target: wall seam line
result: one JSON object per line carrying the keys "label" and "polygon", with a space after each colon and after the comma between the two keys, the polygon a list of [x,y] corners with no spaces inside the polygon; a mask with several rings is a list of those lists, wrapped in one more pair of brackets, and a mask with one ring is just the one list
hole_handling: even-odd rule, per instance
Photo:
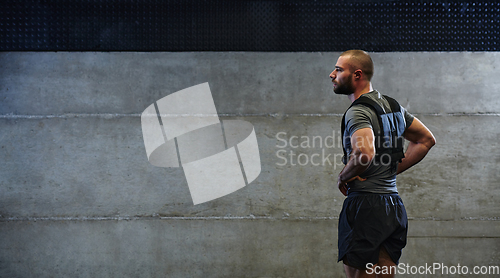
{"label": "wall seam line", "polygon": [[[4,114],[0,115],[0,119],[41,119],[64,118],[62,119],[71,118],[102,118],[107,119],[125,117],[140,118],[142,114],[133,113],[129,114],[111,113],[107,113],[75,114],[70,113],[66,114],[37,115],[13,114]],[[234,113],[236,114],[218,114],[219,117],[270,117],[275,118],[298,117],[340,117],[344,114],[333,113],[317,114],[308,114],[304,113],[290,114],[240,114]],[[438,113],[412,113],[416,116],[437,116],[435,117],[444,116],[491,116],[496,117],[500,116],[500,113],[448,113],[444,114]],[[211,117],[214,115],[206,115]]]}

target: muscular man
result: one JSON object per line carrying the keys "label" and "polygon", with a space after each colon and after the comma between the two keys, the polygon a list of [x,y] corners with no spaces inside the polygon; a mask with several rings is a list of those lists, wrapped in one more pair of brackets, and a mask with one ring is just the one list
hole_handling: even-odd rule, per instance
{"label": "muscular man", "polygon": [[[407,227],[407,218],[405,208],[396,188],[396,176],[422,160],[435,143],[435,137],[423,123],[389,98],[372,89],[371,80],[374,70],[372,59],[364,50],[350,50],[341,54],[330,77],[336,94],[347,95],[353,104],[346,112],[344,119],[345,130],[343,136],[345,158],[344,162],[345,166],[338,176],[337,186],[346,197],[339,220],[339,261],[343,261],[347,277],[394,277],[396,266],[406,243]],[[402,146],[400,150],[401,156],[391,156],[395,151],[389,147],[387,151],[378,145],[387,143],[395,145],[397,137],[410,141],[403,158]],[[362,100],[376,103],[384,112],[385,121],[380,120],[382,116],[372,106],[359,104]],[[385,266],[385,270],[391,270],[391,274],[376,276],[376,269],[382,270]],[[387,159],[381,159],[385,154]]]}

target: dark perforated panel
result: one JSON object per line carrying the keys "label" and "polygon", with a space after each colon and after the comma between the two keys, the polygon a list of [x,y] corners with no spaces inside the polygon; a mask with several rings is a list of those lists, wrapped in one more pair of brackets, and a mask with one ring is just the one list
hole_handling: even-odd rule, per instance
{"label": "dark perforated panel", "polygon": [[22,1],[8,0],[1,1],[0,16],[0,50],[28,50],[32,51],[67,50],[134,51],[340,51],[352,48],[358,48],[373,51],[499,51],[499,34],[500,2],[494,1],[267,1],[198,1],[126,0]]}

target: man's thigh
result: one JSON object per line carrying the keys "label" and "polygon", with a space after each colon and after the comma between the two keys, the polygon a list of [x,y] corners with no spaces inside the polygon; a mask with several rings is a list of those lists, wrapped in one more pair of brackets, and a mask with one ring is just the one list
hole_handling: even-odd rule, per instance
{"label": "man's thigh", "polygon": [[369,269],[359,269],[355,267],[349,265],[345,259],[344,264],[344,269],[347,277],[350,278],[378,277],[385,278],[390,278],[395,277],[396,271],[396,265],[390,257],[385,248],[382,245],[379,252],[379,258],[378,262]]}
{"label": "man's thigh", "polygon": [[[347,198],[339,219],[339,260],[345,261],[349,265],[361,269],[366,268],[367,263],[378,264],[380,248],[384,244],[383,254],[387,254],[393,263],[397,263],[401,254],[401,250],[406,244],[407,223],[406,214],[401,200],[398,195],[365,194]],[[388,252],[384,249],[387,248]]]}

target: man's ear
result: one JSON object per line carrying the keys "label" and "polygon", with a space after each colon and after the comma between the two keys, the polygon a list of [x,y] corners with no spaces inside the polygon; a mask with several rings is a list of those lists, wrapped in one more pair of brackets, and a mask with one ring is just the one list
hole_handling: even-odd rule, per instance
{"label": "man's ear", "polygon": [[355,79],[361,79],[362,75],[363,74],[361,69],[359,69],[355,71],[354,74]]}

